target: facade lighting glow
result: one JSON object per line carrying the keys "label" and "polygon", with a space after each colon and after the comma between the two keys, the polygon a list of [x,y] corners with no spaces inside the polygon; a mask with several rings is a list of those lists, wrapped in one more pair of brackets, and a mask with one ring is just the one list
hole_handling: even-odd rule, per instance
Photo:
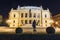
{"label": "facade lighting glow", "polygon": [[[12,8],[9,14],[9,20],[6,22],[10,22],[9,26],[12,27],[20,27],[24,26],[25,28],[24,24],[25,25],[32,24],[33,20],[36,20],[37,26],[42,27],[48,27],[52,24],[49,23],[54,21],[49,19],[51,19],[51,14],[49,10],[49,9],[44,10],[42,7],[43,6],[38,7],[32,6],[24,6],[22,7],[18,6],[17,10]],[[50,21],[49,22],[49,20],[50,20]],[[32,26],[33,25],[31,25],[31,26]]]}

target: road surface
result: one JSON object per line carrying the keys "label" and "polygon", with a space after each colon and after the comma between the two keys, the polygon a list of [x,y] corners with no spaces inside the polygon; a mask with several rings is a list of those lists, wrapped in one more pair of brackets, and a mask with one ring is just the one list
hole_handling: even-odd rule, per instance
{"label": "road surface", "polygon": [[[48,34],[46,32],[46,28],[36,28],[36,32],[33,32],[33,28],[25,28],[27,27],[23,28],[23,33],[32,34],[37,34],[35,33],[44,34]],[[15,30],[17,29],[13,28],[5,27],[0,27],[0,33],[7,33],[12,34],[16,33]],[[55,28],[55,34],[60,34],[60,28]]]}

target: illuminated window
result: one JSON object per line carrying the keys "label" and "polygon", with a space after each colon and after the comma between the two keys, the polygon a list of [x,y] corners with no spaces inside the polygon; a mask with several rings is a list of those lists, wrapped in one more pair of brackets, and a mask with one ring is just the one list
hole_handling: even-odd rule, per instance
{"label": "illuminated window", "polygon": [[23,13],[21,13],[21,17],[23,17]]}
{"label": "illuminated window", "polygon": [[25,24],[27,24],[27,20],[25,20]]}
{"label": "illuminated window", "polygon": [[25,13],[25,17],[27,17],[27,13]]}
{"label": "illuminated window", "polygon": [[36,18],[36,13],[34,13],[34,17]]}
{"label": "illuminated window", "polygon": [[31,24],[32,20],[29,20],[29,24]]}

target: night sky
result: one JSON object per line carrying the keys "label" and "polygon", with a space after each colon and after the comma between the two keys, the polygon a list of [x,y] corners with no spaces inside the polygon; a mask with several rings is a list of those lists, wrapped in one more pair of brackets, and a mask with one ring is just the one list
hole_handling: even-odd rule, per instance
{"label": "night sky", "polygon": [[49,9],[52,14],[52,15],[56,15],[56,14],[60,13],[60,0],[0,0],[0,14],[5,18],[9,17],[8,16],[9,11],[10,13],[11,8],[12,8],[16,9],[18,5],[23,6],[41,6],[41,4],[44,9],[49,8]]}

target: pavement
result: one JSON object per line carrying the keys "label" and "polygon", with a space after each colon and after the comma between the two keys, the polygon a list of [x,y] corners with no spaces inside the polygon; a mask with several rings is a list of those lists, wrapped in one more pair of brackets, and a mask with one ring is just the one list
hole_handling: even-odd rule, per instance
{"label": "pavement", "polygon": [[[37,27],[36,30],[36,32],[34,32],[32,26],[31,28],[27,27],[29,28],[26,27],[21,28],[23,29],[23,33],[32,34],[38,34],[36,33],[41,34],[48,34],[46,32],[46,28],[41,28]],[[4,33],[11,34],[15,34],[15,30],[17,30],[15,28],[11,28],[3,26],[0,26],[0,33]],[[55,34],[60,34],[60,28],[55,28]]]}

